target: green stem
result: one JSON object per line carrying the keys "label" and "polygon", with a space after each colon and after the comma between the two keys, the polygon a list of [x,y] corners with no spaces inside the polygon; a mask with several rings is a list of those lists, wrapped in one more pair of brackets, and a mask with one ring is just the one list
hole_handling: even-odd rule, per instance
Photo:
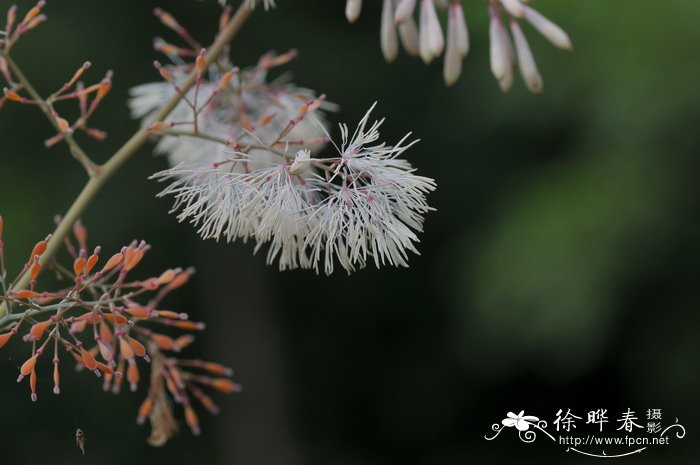
{"label": "green stem", "polygon": [[[70,232],[73,224],[77,221],[109,179],[146,143],[151,134],[145,129],[147,125],[140,129],[118,150],[110,158],[106,163],[98,168],[98,173],[91,177],[60,222],[53,234],[47,249],[41,257],[42,265],[54,256],[65,238]],[[244,4],[237,11],[209,49],[206,55],[206,62],[211,63],[215,61],[233,38],[253,11]],[[174,94],[153,117],[151,121],[162,121],[169,115],[181,100],[180,94]],[[194,70],[182,84],[181,88],[185,94],[195,83],[198,71]],[[14,290],[26,288],[29,282],[29,273],[14,285]],[[7,310],[3,302],[0,306],[0,318],[6,314]]]}

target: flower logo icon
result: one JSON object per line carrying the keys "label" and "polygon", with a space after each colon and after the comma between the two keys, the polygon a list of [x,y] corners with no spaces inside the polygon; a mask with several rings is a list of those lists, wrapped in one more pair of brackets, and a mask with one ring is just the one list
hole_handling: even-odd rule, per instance
{"label": "flower logo icon", "polygon": [[507,412],[507,418],[502,420],[502,424],[507,427],[511,427],[515,426],[519,431],[527,431],[531,425],[539,421],[539,418],[534,416],[524,415],[524,410],[521,410],[517,415],[512,412]]}

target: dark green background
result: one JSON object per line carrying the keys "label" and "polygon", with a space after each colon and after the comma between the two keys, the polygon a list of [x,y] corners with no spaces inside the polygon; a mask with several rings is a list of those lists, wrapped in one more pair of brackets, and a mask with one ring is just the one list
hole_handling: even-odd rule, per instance
{"label": "dark green background", "polygon": [[[146,392],[106,395],[94,377],[64,369],[63,394],[52,396],[49,365],[41,365],[38,403],[31,403],[26,383],[15,384],[18,364],[26,357],[27,346],[19,343],[0,351],[0,464],[134,463],[281,464],[339,464],[590,463],[541,437],[532,446],[519,442],[511,429],[490,443],[483,436],[509,412],[523,410],[551,422],[560,407],[580,414],[608,407],[612,423],[624,409],[664,408],[664,424],[678,419],[688,430],[687,438],[624,460],[633,463],[697,463],[700,303],[700,209],[698,129],[700,118],[699,2],[638,0],[571,2],[537,1],[535,7],[567,29],[575,45],[573,55],[556,50],[529,27],[525,28],[545,79],[544,96],[528,95],[518,77],[513,93],[504,97],[489,74],[487,20],[483,1],[464,1],[473,47],[459,83],[446,89],[441,80],[441,61],[428,67],[403,53],[393,65],[383,63],[378,41],[380,2],[367,1],[359,22],[349,26],[343,17],[344,1],[278,0],[278,10],[256,13],[231,47],[235,63],[244,67],[269,50],[299,49],[300,57],[288,66],[298,84],[325,93],[342,108],[329,119],[354,124],[377,99],[377,116],[387,116],[383,137],[393,143],[411,129],[422,142],[406,154],[421,174],[436,178],[439,188],[429,199],[437,211],[428,215],[418,257],[411,257],[411,269],[367,269],[349,277],[339,274],[330,278],[302,271],[279,273],[246,245],[200,242],[190,227],[167,214],[171,200],[154,198],[160,186],[146,177],[166,165],[146,147],[105,187],[84,218],[93,240],[111,252],[136,237],[154,245],[140,269],[144,277],[174,265],[196,265],[196,278],[167,302],[210,324],[190,352],[234,366],[243,394],[217,397],[223,409],[218,417],[203,416],[203,437],[194,439],[187,430],[162,449],[146,446],[147,428],[135,425],[136,408]],[[93,122],[110,133],[106,142],[81,141],[97,161],[104,161],[137,126],[124,105],[129,87],[156,79],[150,40],[157,34],[175,40],[150,13],[154,5],[170,9],[202,42],[212,39],[218,15],[216,1],[48,1],[49,22],[21,41],[13,55],[44,95],[59,86],[85,59],[93,63],[86,80],[98,80],[108,68],[115,71],[114,87]],[[52,230],[52,215],[65,212],[86,178],[63,146],[46,150],[41,142],[53,132],[36,109],[9,104],[0,111],[0,213],[5,217],[9,261],[17,270],[32,244]],[[87,433],[87,456],[81,457],[72,437],[77,426]]]}

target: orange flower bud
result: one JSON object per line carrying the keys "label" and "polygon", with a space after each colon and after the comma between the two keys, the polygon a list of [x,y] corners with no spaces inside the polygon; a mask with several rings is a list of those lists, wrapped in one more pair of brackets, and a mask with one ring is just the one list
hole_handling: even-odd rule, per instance
{"label": "orange flower bud", "polygon": [[222,31],[228,23],[230,19],[232,11],[232,7],[228,4],[224,9],[220,17],[219,22],[219,31]]}
{"label": "orange flower bud", "polygon": [[113,335],[108,325],[103,322],[100,325],[99,334],[100,332],[100,339],[103,343],[107,344],[111,344],[111,343],[113,339]]}
{"label": "orange flower bud", "polygon": [[57,124],[59,128],[62,133],[68,133],[72,132],[70,125],[67,120],[57,115],[54,115]]}
{"label": "orange flower bud", "polygon": [[70,87],[71,86],[82,76],[86,69],[88,69],[91,65],[90,61],[86,61],[74,74],[70,81],[66,84],[66,88]]}
{"label": "orange flower bud", "polygon": [[35,354],[23,363],[23,364],[20,368],[20,374],[17,381],[21,381],[23,377],[29,375],[34,368],[37,360],[38,354]]}
{"label": "orange flower bud", "polygon": [[40,340],[48,326],[52,323],[50,320],[37,323],[32,326],[29,333],[29,339],[35,341]]}
{"label": "orange flower bud", "polygon": [[206,64],[205,49],[202,49],[197,57],[195,62],[195,66],[197,70],[200,75],[206,70]]}
{"label": "orange flower bud", "polygon": [[154,61],[154,66],[158,71],[162,78],[167,81],[170,82],[172,81],[172,77],[169,71],[159,62],[158,61]]}
{"label": "orange flower bud", "polygon": [[87,237],[87,230],[80,220],[77,220],[73,225],[72,230],[75,237],[82,248],[86,247]]}
{"label": "orange flower bud", "polygon": [[219,407],[215,404],[213,400],[203,392],[199,389],[195,388],[191,390],[193,393],[201,403],[210,413],[215,415],[219,413]]}
{"label": "orange flower bud", "polygon": [[26,23],[25,29],[27,30],[31,30],[35,28],[47,20],[45,15],[39,15],[28,22],[30,23]]}
{"label": "orange flower bud", "polygon": [[224,87],[228,86],[231,81],[234,74],[237,73],[238,69],[234,67],[234,69],[225,73],[221,78],[218,84],[216,89],[217,91],[221,91]]}
{"label": "orange flower bud", "polygon": [[211,373],[218,375],[229,376],[233,375],[233,370],[230,368],[218,363],[212,362],[205,362],[202,366],[203,369],[208,371]]}
{"label": "orange flower bud", "polygon": [[40,293],[34,291],[28,290],[20,290],[22,291],[18,291],[13,294],[14,296],[20,299],[29,299],[37,297],[41,295]]}
{"label": "orange flower bud", "polygon": [[10,89],[5,88],[4,90],[4,94],[7,99],[11,101],[22,102],[23,102],[24,99],[16,92],[8,90]]}
{"label": "orange flower bud", "polygon": [[161,121],[157,121],[149,125],[146,129],[147,131],[155,133],[161,133],[165,131],[169,126],[168,124]]}
{"label": "orange flower bud", "polygon": [[56,395],[60,394],[60,378],[58,364],[58,359],[54,359],[54,367],[53,376],[54,386],[53,391]]}
{"label": "orange flower bud", "polygon": [[173,290],[178,288],[184,285],[188,281],[190,277],[195,271],[189,267],[188,269],[178,274],[172,281],[168,283],[167,288],[169,290]]}
{"label": "orange flower bud", "polygon": [[259,121],[258,126],[263,127],[270,123],[270,121],[274,118],[275,114],[274,113],[265,116]]}
{"label": "orange flower bud", "polygon": [[91,137],[96,140],[101,141],[105,140],[107,137],[107,133],[104,131],[92,128],[86,127],[82,129]]}
{"label": "orange flower bud", "polygon": [[185,419],[187,424],[191,430],[193,435],[197,436],[197,435],[201,434],[201,431],[198,418],[193,408],[189,404],[185,406]]}
{"label": "orange flower bud", "polygon": [[139,379],[140,379],[138,368],[135,362],[131,359],[129,361],[129,365],[127,369],[127,378],[130,384],[130,388],[132,392],[136,391]]}
{"label": "orange flower bud", "polygon": [[87,322],[86,320],[81,320],[77,321],[74,321],[71,325],[70,329],[70,333],[79,333],[83,331],[85,329]]}
{"label": "orange flower bud", "polygon": [[179,370],[175,368],[170,369],[170,374],[175,385],[181,389],[185,389],[185,383],[183,382],[181,374]]}
{"label": "orange flower bud", "polygon": [[73,269],[75,275],[78,276],[82,273],[84,269],[86,264],[86,260],[82,257],[79,257],[74,260]]}
{"label": "orange flower bud", "polygon": [[119,253],[115,254],[110,258],[102,269],[101,272],[103,274],[108,271],[112,269],[121,263],[123,258],[123,254],[122,253]]}
{"label": "orange flower bud", "polygon": [[153,398],[149,395],[142,403],[139,408],[138,412],[137,423],[142,424],[144,423],[146,418],[149,416],[153,406]]}
{"label": "orange flower bud", "polygon": [[172,269],[167,269],[169,270],[164,271],[157,280],[158,284],[161,285],[169,283],[176,276],[178,272],[177,271]]}
{"label": "orange flower bud", "polygon": [[38,257],[36,257],[34,263],[31,265],[30,270],[30,275],[32,280],[36,280],[37,277],[40,272],[41,268]]}
{"label": "orange flower bud", "polygon": [[96,363],[98,369],[103,373],[107,375],[111,375],[114,373],[113,372],[112,368],[105,364],[98,361]]}
{"label": "orange flower bud", "polygon": [[148,309],[144,307],[133,307],[123,310],[127,313],[136,318],[149,318],[151,313],[152,312]]}
{"label": "orange flower bud", "polygon": [[144,346],[140,342],[135,339],[128,336],[125,336],[127,339],[133,351],[136,355],[140,357],[144,357],[146,354],[146,350]]}
{"label": "orange flower bud", "polygon": [[169,13],[159,8],[155,8],[154,13],[160,20],[165,26],[176,31],[180,31],[182,28],[175,18]]}
{"label": "orange flower bud", "polygon": [[195,340],[194,336],[187,334],[189,335],[184,335],[177,338],[174,342],[175,346],[180,350],[185,348],[191,344]]}
{"label": "orange flower bud", "polygon": [[128,341],[121,337],[119,337],[119,341],[120,351],[123,357],[126,359],[130,360],[134,358],[134,352]]}
{"label": "orange flower bud", "polygon": [[185,313],[180,313],[172,311],[166,310],[161,310],[157,311],[158,316],[171,319],[187,319],[188,315]]}
{"label": "orange flower bud", "polygon": [[0,243],[2,243],[2,237],[4,226],[4,221],[1,215],[0,216]]}
{"label": "orange flower bud", "polygon": [[45,0],[40,0],[37,4],[37,5],[33,7],[28,11],[23,20],[22,23],[26,23],[25,24],[37,16],[41,11],[41,10],[45,4]]}
{"label": "orange flower bud", "polygon": [[296,49],[293,49],[286,53],[273,58],[271,61],[271,66],[278,66],[283,65],[288,63],[292,60],[297,57],[298,53]]}
{"label": "orange flower bud", "polygon": [[95,370],[97,366],[97,362],[93,356],[93,355],[82,347],[80,349],[82,360],[84,364],[87,368],[91,370]]}
{"label": "orange flower bud", "polygon": [[7,343],[14,333],[10,332],[7,333],[1,334],[0,335],[0,348],[1,348]]}
{"label": "orange flower bud", "polygon": [[93,253],[88,259],[84,270],[85,274],[89,274],[94,267],[97,263],[99,259],[99,255],[97,253]]}
{"label": "orange flower bud", "polygon": [[216,378],[211,381],[211,386],[216,389],[224,393],[229,393],[236,392],[240,391],[240,386],[237,384],[226,378]]}
{"label": "orange flower bud", "polygon": [[184,330],[191,331],[197,330],[199,331],[204,330],[206,326],[203,322],[181,321],[175,321],[170,323],[170,325]]}
{"label": "orange flower bud", "polygon": [[29,262],[30,262],[37,256],[41,256],[46,250],[48,246],[48,240],[44,240],[37,243],[34,247],[30,255]]}
{"label": "orange flower bud", "polygon": [[139,263],[143,257],[145,253],[145,248],[141,247],[128,247],[124,255],[124,270],[129,271],[135,267]]}
{"label": "orange flower bud", "polygon": [[174,340],[170,337],[166,335],[156,333],[152,333],[150,336],[151,340],[162,350],[170,351],[174,349]]}
{"label": "orange flower bud", "polygon": [[107,313],[103,315],[104,319],[108,321],[113,324],[127,324],[128,322],[127,318],[125,316],[121,315],[116,315],[111,313]]}
{"label": "orange flower bud", "polygon": [[101,82],[98,88],[97,95],[97,99],[101,100],[102,99],[106,96],[111,89],[112,84],[110,80],[103,80],[105,81]]}

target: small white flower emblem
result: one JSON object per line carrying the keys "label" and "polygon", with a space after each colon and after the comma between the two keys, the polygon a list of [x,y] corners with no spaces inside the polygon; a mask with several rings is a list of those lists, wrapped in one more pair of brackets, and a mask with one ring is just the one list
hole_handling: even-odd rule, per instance
{"label": "small white flower emblem", "polygon": [[528,416],[524,415],[524,409],[517,414],[517,415],[512,412],[507,412],[507,418],[502,420],[502,424],[507,427],[511,427],[515,426],[519,431],[527,431],[530,425],[535,423],[539,421],[539,418],[534,416]]}

